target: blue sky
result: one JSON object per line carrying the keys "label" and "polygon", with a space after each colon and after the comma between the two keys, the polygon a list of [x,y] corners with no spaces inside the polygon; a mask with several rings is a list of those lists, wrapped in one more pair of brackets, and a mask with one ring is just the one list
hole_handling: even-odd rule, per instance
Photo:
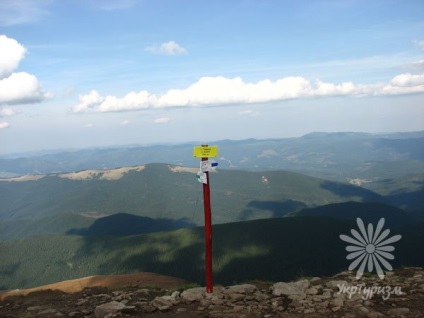
{"label": "blue sky", "polygon": [[221,1],[137,0],[0,0],[0,154],[47,149],[78,148],[97,146],[195,141],[208,142],[220,139],[267,138],[293,137],[316,131],[347,131],[388,132],[424,130],[424,2],[420,0],[349,0],[271,1],[245,0]]}

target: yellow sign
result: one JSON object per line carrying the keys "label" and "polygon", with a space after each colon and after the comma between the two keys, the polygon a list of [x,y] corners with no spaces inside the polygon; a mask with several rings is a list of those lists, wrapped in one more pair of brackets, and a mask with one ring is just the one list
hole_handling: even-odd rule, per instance
{"label": "yellow sign", "polygon": [[193,154],[195,158],[203,158],[216,157],[218,154],[218,147],[216,146],[195,146],[193,149]]}

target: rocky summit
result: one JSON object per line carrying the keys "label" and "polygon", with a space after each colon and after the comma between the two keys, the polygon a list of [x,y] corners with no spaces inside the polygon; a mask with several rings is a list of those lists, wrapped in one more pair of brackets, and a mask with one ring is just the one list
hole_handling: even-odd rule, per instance
{"label": "rocky summit", "polygon": [[420,268],[404,268],[391,272],[387,272],[383,280],[374,275],[366,275],[357,280],[353,272],[343,272],[329,278],[307,277],[291,282],[279,282],[275,283],[259,282],[222,287],[215,285],[213,293],[207,294],[204,287],[166,289],[157,287],[133,286],[116,290],[99,287],[85,288],[82,292],[66,293],[58,291],[45,291],[35,292],[25,296],[10,296],[0,302],[0,318],[47,317],[77,317],[96,318],[119,317],[224,317],[238,318],[269,317],[364,317],[368,318],[387,317],[424,317],[424,270]]}

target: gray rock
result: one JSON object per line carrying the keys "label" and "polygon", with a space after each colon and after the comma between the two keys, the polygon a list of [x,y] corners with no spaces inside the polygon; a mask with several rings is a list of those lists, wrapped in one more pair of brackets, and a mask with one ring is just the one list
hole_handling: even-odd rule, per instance
{"label": "gray rock", "polygon": [[239,285],[236,285],[230,286],[225,289],[224,290],[225,293],[232,293],[245,294],[249,294],[253,293],[257,290],[256,286],[255,286],[251,284],[243,284]]}
{"label": "gray rock", "polygon": [[272,293],[274,296],[287,295],[297,295],[304,294],[306,290],[310,285],[310,282],[307,280],[299,280],[301,281],[287,283],[283,282],[279,282],[274,284],[272,287]]}
{"label": "gray rock", "polygon": [[114,314],[120,311],[126,307],[126,305],[122,303],[115,301],[114,301],[100,305],[95,308],[95,314],[96,318],[102,318],[110,314]]}
{"label": "gray rock", "polygon": [[387,313],[389,316],[396,317],[401,317],[409,314],[410,313],[410,309],[405,307],[401,307],[403,308],[394,308],[387,311]]}
{"label": "gray rock", "polygon": [[326,286],[332,289],[338,289],[338,286],[343,286],[341,285],[347,286],[349,285],[347,281],[343,280],[333,280],[328,282],[327,281]]}
{"label": "gray rock", "polygon": [[196,301],[198,301],[203,298],[206,293],[205,288],[203,287],[198,287],[194,288],[191,288],[186,290],[182,292],[180,296],[182,300],[186,303],[190,303]]}
{"label": "gray rock", "polygon": [[150,303],[159,310],[161,311],[165,311],[169,310],[172,306],[178,304],[179,302],[174,299],[170,296],[160,296],[162,297],[157,297]]}
{"label": "gray rock", "polygon": [[362,306],[359,306],[354,309],[355,316],[356,315],[358,317],[367,317],[367,316],[370,312],[371,311],[367,308]]}

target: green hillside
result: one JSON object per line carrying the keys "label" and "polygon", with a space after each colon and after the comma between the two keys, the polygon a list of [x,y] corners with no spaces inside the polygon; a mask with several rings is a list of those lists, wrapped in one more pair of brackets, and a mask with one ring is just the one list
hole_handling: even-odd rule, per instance
{"label": "green hillside", "polygon": [[[98,274],[114,274],[147,271],[181,277],[189,281],[204,284],[204,248],[203,227],[129,236],[42,235],[18,240],[0,242],[0,289],[25,288],[62,280]],[[215,283],[228,284],[257,279],[271,281],[289,280],[303,276],[330,275],[348,268],[349,263],[346,259],[345,243],[339,239],[339,234],[349,234],[351,228],[357,227],[354,221],[324,217],[295,217],[293,218],[278,218],[214,225],[213,232],[214,275]],[[424,255],[424,233],[404,230],[391,232],[402,235],[402,240],[396,243],[394,266],[423,265]]]}
{"label": "green hillside", "polygon": [[[21,181],[0,180],[0,230],[0,239],[6,239],[45,233],[63,233],[88,227],[97,218],[119,213],[125,213],[178,223],[184,226],[203,225],[202,187],[195,176],[196,169],[188,170],[184,168],[162,164],[148,164],[143,169],[127,171],[120,178],[110,179],[103,178],[105,174],[115,172],[106,170],[97,173],[79,172],[76,176],[85,175],[85,178],[71,178],[59,174],[47,175],[35,180]],[[350,201],[383,201],[382,197],[370,191],[357,186],[329,181],[291,172],[279,171],[257,172],[221,170],[211,174],[211,195],[214,224],[281,216],[308,207],[313,207],[325,204]]]}

